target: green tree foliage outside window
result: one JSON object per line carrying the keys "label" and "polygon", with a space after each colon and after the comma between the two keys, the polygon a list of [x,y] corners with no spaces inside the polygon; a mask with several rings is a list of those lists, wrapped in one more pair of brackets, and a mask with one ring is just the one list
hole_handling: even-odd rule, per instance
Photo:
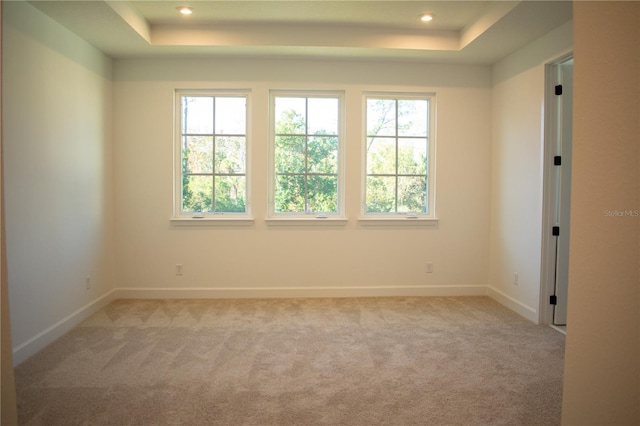
{"label": "green tree foliage outside window", "polygon": [[274,162],[275,166],[274,199],[274,210],[279,213],[336,213],[338,208],[339,99],[327,97],[275,97],[275,108]]}
{"label": "green tree foliage outside window", "polygon": [[233,97],[219,96],[182,96],[181,146],[182,170],[181,176],[182,213],[246,213],[246,97],[238,96]]}
{"label": "green tree foliage outside window", "polygon": [[368,97],[366,103],[367,125],[365,205],[367,213],[429,213],[428,198],[429,104],[428,99],[405,99]]}

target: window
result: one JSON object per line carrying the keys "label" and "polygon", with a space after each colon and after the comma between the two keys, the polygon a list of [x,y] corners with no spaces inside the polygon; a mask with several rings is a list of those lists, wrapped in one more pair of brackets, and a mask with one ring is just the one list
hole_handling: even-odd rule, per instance
{"label": "window", "polygon": [[364,187],[364,215],[405,215],[410,218],[422,217],[434,218],[434,189],[433,160],[434,148],[432,119],[434,115],[434,96],[428,95],[366,94],[365,98],[366,118],[365,153],[366,169]]}
{"label": "window", "polygon": [[341,182],[342,178],[341,165],[342,136],[341,125],[342,93],[279,92],[274,90],[271,94],[271,115],[272,131],[270,211],[273,216],[290,216],[313,215],[319,218],[343,215]]}
{"label": "window", "polygon": [[199,218],[223,214],[247,214],[247,107],[248,95],[234,92],[178,91],[176,98],[177,133],[176,152],[176,216]]}

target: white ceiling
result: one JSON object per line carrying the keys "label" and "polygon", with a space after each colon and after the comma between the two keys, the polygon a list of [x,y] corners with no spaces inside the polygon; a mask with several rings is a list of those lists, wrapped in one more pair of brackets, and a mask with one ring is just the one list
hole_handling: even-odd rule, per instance
{"label": "white ceiling", "polygon": [[[242,56],[295,57],[405,60],[413,61],[491,64],[572,18],[572,4],[569,0],[555,1],[418,1],[310,0],[260,1],[232,0],[137,1],[109,0],[71,1],[49,0],[45,1],[28,1],[33,5],[113,58],[184,56]],[[177,6],[191,6],[194,13],[190,16],[179,15]],[[436,15],[432,22],[424,23],[419,20],[420,15],[427,12]]]}

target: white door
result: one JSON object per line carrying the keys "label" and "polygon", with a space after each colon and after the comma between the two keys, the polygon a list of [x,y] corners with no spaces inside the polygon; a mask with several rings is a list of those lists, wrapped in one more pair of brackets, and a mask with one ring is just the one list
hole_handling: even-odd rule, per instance
{"label": "white door", "polygon": [[570,219],[571,169],[573,94],[573,58],[571,57],[554,65],[557,82],[554,89],[556,111],[554,115],[556,121],[553,125],[555,131],[553,176],[554,183],[553,206],[553,222],[551,247],[555,246],[555,257],[553,291],[549,300],[553,307],[552,325],[566,325],[567,313]]}

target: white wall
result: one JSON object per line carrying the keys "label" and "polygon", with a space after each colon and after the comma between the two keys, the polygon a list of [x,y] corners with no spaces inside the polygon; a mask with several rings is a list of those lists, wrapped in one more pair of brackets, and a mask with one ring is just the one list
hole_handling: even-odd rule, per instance
{"label": "white wall", "polygon": [[[640,2],[575,2],[574,6],[575,28],[575,73],[573,173],[568,319],[565,362],[562,423],[568,425],[640,425],[640,292],[639,255],[640,217],[635,214],[640,208],[640,28]],[[631,212],[621,216],[607,215],[605,211]]]}
{"label": "white wall", "polygon": [[[492,69],[492,134],[491,157],[492,170],[491,187],[491,206],[490,269],[488,282],[490,295],[533,321],[538,321],[540,292],[541,260],[542,209],[544,134],[544,88],[545,64],[570,51],[572,42],[572,23],[568,22],[495,64]],[[518,286],[514,285],[514,273],[518,273]]]}
{"label": "white wall", "polygon": [[[73,324],[65,321],[71,314],[86,307],[111,290],[114,284],[111,119],[111,61],[98,51],[24,2],[5,2],[3,17],[3,130],[8,274],[13,344],[17,364]],[[91,276],[92,289],[85,289],[86,276]],[[40,340],[41,332],[56,330]]]}
{"label": "white wall", "polygon": [[[120,293],[141,296],[253,295],[266,296],[401,294],[484,294],[488,273],[490,170],[490,68],[485,66],[445,66],[405,63],[293,60],[175,60],[119,60],[115,62],[114,101],[117,266],[119,288],[141,290]],[[173,96],[175,88],[249,88],[252,92],[252,176],[254,225],[249,227],[177,226],[171,224],[173,189]],[[347,134],[346,177],[348,225],[332,227],[287,227],[266,225],[267,186],[268,90],[272,89],[334,89],[346,91]],[[437,213],[440,220],[438,227],[363,227],[356,222],[360,211],[362,102],[362,90],[436,91],[437,95]],[[184,276],[175,276],[176,263],[184,264]],[[429,261],[434,263],[434,272],[426,275],[424,264]],[[195,288],[206,291],[186,291]]]}

